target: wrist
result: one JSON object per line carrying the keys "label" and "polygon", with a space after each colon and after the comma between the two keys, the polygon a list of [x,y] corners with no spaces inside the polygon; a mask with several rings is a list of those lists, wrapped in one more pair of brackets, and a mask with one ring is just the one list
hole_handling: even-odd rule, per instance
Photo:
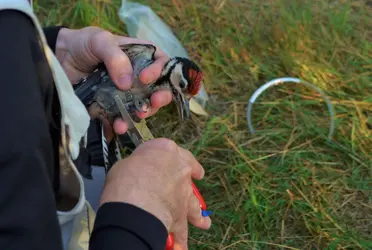
{"label": "wrist", "polygon": [[168,231],[169,231],[173,224],[173,215],[169,208],[170,207],[167,202],[162,199],[152,192],[148,190],[136,187],[136,183],[133,178],[129,179],[122,180],[116,180],[116,177],[112,178],[115,174],[115,167],[110,170],[111,172],[106,181],[105,187],[103,189],[100,200],[100,206],[102,206],[106,203],[117,202],[121,202],[133,205],[146,211],[154,216],[160,220]]}
{"label": "wrist", "polygon": [[55,50],[55,54],[58,60],[61,64],[68,51],[69,43],[74,32],[74,30],[66,28],[61,28],[59,32],[57,37]]}
{"label": "wrist", "polygon": [[107,203],[118,202],[126,203],[137,207],[151,214],[159,220],[160,220],[169,233],[171,227],[173,223],[173,218],[171,213],[166,205],[161,199],[157,199],[156,195],[147,192],[143,192],[137,188],[132,188],[128,185],[124,194],[120,192],[114,188],[109,183],[104,189],[100,201],[100,207]]}

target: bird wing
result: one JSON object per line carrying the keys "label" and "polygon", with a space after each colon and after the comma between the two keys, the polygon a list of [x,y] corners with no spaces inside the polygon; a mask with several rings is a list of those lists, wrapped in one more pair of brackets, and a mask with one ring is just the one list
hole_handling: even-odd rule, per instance
{"label": "bird wing", "polygon": [[107,175],[108,172],[116,162],[122,159],[121,152],[121,146],[118,135],[114,133],[112,134],[112,138],[109,143],[106,138],[104,129],[104,125],[101,121],[101,133],[102,153],[103,155],[104,167]]}
{"label": "bird wing", "polygon": [[148,44],[124,44],[126,45],[121,45],[119,46],[129,58],[131,62],[135,76],[138,76],[142,69],[146,68],[148,66],[155,61],[155,57],[154,56],[156,51],[156,47],[154,45]]}

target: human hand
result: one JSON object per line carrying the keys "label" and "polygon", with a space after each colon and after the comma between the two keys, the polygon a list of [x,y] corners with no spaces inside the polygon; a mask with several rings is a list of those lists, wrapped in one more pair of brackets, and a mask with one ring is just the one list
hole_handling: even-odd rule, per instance
{"label": "human hand", "polygon": [[[59,32],[56,44],[56,56],[66,73],[72,84],[74,84],[83,77],[89,75],[99,63],[103,62],[116,86],[123,90],[128,90],[131,84],[133,69],[128,57],[119,47],[120,45],[132,43],[153,44],[150,42],[132,38],[115,35],[98,27],[91,26],[76,30],[63,28]],[[169,59],[167,55],[158,47],[155,54],[156,61],[140,72],[139,79],[142,83],[147,84],[154,82],[159,76],[165,64]],[[143,119],[156,113],[162,107],[167,105],[173,100],[170,92],[166,90],[162,90],[155,93],[151,96],[151,112],[147,113],[138,113],[139,117]],[[116,133],[121,134],[125,133],[127,129],[127,125],[123,120],[119,119],[114,122],[113,126]]]}
{"label": "human hand", "polygon": [[196,160],[190,152],[176,145],[173,141],[161,138],[148,141],[138,147],[129,157],[117,162],[111,169],[108,174],[103,192],[101,196],[101,204],[108,202],[123,202],[132,204],[145,210],[152,214],[162,221],[168,231],[173,233],[175,243],[174,250],[184,250],[188,249],[187,245],[188,237],[188,221],[195,226],[204,229],[209,229],[212,220],[208,217],[202,217],[199,202],[193,193],[191,183],[191,177],[199,180],[203,178],[204,174],[204,169]]}

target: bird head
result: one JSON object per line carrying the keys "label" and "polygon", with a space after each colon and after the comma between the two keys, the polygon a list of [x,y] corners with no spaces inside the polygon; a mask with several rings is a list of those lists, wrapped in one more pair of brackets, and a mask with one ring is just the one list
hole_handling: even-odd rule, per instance
{"label": "bird head", "polygon": [[184,120],[185,115],[188,120],[190,116],[189,100],[194,96],[197,95],[200,90],[202,86],[203,73],[197,65],[192,61],[186,58],[174,57],[166,64],[163,71],[161,76],[162,80],[166,80],[169,84],[172,94],[173,100],[176,104],[181,120]]}

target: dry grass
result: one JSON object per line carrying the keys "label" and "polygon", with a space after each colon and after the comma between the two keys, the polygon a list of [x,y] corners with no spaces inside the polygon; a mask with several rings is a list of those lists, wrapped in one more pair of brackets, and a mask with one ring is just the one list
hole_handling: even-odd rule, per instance
{"label": "dry grass", "polygon": [[[209,206],[214,211],[213,220],[214,224],[209,232],[191,228],[190,249],[372,249],[372,136],[372,16],[371,6],[368,1],[280,0],[203,1],[159,0],[155,1],[139,1],[149,5],[170,25],[190,54],[201,66],[206,74],[205,85],[211,97],[208,107],[211,118],[193,116],[193,120],[180,126],[174,118],[175,110],[173,106],[163,109],[158,116],[149,119],[155,135],[169,137],[191,150],[207,171],[205,179],[197,183]],[[35,0],[35,9],[45,25],[67,25],[74,28],[90,25],[98,25],[120,34],[126,34],[126,28],[116,15],[121,1],[59,1]],[[336,131],[333,144],[326,140],[329,118],[324,102],[317,94],[305,88],[290,84],[272,89],[255,104],[254,114],[257,133],[254,137],[249,134],[246,119],[246,107],[249,97],[257,87],[269,80],[284,76],[298,77],[316,84],[327,92],[335,106],[336,114]]]}

